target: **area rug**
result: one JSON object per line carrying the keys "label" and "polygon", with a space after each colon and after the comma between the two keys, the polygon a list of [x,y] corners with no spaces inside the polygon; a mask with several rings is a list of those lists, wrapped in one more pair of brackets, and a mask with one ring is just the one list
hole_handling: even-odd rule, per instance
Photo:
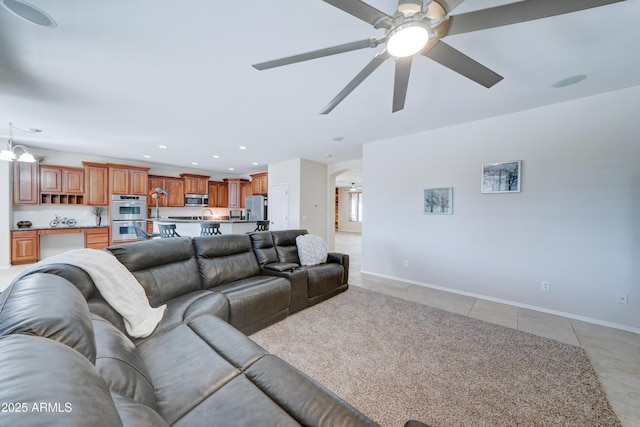
{"label": "area rug", "polygon": [[312,377],[383,426],[400,427],[409,419],[417,419],[434,427],[469,426],[621,426],[584,351],[578,347],[352,286],[348,291],[296,314],[251,336],[256,342]]}

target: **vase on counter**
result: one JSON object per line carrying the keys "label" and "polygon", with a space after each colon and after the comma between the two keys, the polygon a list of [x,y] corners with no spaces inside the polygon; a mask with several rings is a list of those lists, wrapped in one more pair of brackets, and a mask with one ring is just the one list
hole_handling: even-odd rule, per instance
{"label": "vase on counter", "polygon": [[100,226],[101,224],[102,217],[101,216],[97,216],[95,219],[95,222],[96,226]]}
{"label": "vase on counter", "polygon": [[159,202],[157,198],[155,200],[155,218],[158,219],[160,218],[159,211]]}

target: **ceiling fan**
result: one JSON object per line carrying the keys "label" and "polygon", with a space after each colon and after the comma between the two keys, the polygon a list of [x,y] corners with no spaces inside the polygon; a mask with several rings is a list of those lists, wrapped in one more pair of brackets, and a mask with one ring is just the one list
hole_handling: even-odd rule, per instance
{"label": "ceiling fan", "polygon": [[370,24],[376,29],[385,28],[385,35],[343,44],[253,65],[258,71],[365,48],[374,48],[382,44],[386,45],[323,109],[319,114],[328,114],[388,58],[395,57],[395,79],[392,112],[404,109],[410,71],[413,57],[418,54],[425,56],[466,77],[488,88],[501,81],[503,77],[442,41],[447,36],[475,31],[564,14],[618,2],[624,0],[524,0],[500,6],[456,15],[448,15],[465,0],[399,0],[397,10],[393,15],[389,15],[360,0],[322,0]]}

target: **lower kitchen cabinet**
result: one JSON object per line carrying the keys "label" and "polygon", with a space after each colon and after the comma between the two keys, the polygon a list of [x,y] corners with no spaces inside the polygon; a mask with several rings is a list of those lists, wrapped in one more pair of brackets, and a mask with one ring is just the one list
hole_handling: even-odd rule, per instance
{"label": "lower kitchen cabinet", "polygon": [[33,263],[38,261],[39,253],[39,246],[38,248],[39,238],[36,230],[29,230],[27,231],[11,231],[11,263],[16,264]]}
{"label": "lower kitchen cabinet", "polygon": [[109,228],[87,228],[85,232],[85,247],[92,249],[103,249],[109,246]]}

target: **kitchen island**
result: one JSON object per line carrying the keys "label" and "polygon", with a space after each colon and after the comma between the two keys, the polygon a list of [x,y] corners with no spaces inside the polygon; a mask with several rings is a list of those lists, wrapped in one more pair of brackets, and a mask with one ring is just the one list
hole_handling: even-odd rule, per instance
{"label": "kitchen island", "polygon": [[242,234],[253,231],[256,227],[256,221],[238,220],[216,220],[206,217],[193,217],[193,219],[185,219],[159,218],[161,219],[151,218],[147,220],[153,223],[153,233],[159,233],[159,229],[158,224],[175,224],[177,233],[181,236],[195,237],[200,236],[201,222],[214,222],[220,224],[220,230],[223,235],[230,234]]}

